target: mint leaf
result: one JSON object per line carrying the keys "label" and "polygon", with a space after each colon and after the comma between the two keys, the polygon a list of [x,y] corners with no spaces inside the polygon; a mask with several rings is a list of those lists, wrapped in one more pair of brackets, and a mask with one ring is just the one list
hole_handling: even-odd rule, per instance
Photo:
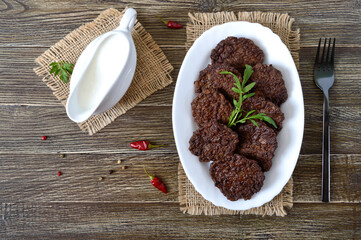
{"label": "mint leaf", "polygon": [[232,90],[237,93],[241,93],[239,89],[234,87],[232,87]]}
{"label": "mint leaf", "polygon": [[249,84],[244,88],[244,91],[245,93],[248,92],[255,86],[256,82],[253,82]]}
{"label": "mint leaf", "polygon": [[254,71],[253,71],[251,66],[246,64],[245,67],[245,69],[243,77],[242,88],[244,88],[244,86],[247,82],[250,77]]}
{"label": "mint leaf", "polygon": [[255,95],[255,93],[250,93],[245,95],[244,95],[242,100],[244,101],[246,99]]}
{"label": "mint leaf", "polygon": [[251,114],[255,112],[255,110],[252,110],[248,112],[245,117],[246,118]]}
{"label": "mint leaf", "polygon": [[243,123],[247,120],[242,119],[239,121],[240,118],[242,114],[240,113],[245,110],[241,109],[243,100],[254,95],[254,93],[250,93],[245,95],[242,95],[249,91],[254,87],[255,83],[248,84],[245,89],[244,86],[253,72],[252,67],[248,65],[246,65],[246,69],[244,73],[242,84],[239,79],[234,73],[227,71],[221,71],[220,74],[228,74],[232,75],[235,81],[234,84],[235,87],[231,87],[234,92],[239,94],[239,99],[238,101],[234,99],[233,104],[235,108],[232,112],[228,122],[227,126],[230,127],[236,126],[237,123]]}
{"label": "mint leaf", "polygon": [[255,120],[251,119],[250,120],[251,122],[258,127],[259,127],[259,126]]}
{"label": "mint leaf", "polygon": [[277,126],[272,118],[268,116],[264,113],[259,113],[251,116],[256,110],[252,110],[246,113],[245,117],[241,118],[242,112],[246,112],[242,108],[242,102],[246,99],[251,97],[255,95],[254,91],[253,93],[248,93],[256,84],[256,82],[253,82],[247,85],[246,84],[249,79],[253,73],[252,67],[248,65],[245,65],[245,69],[242,82],[241,84],[239,78],[233,73],[228,71],[223,71],[219,74],[229,74],[233,76],[235,81],[234,85],[237,87],[231,87],[234,92],[239,94],[239,100],[233,99],[233,104],[235,108],[232,112],[229,118],[228,127],[232,127],[237,125],[239,123],[244,123],[249,119],[255,126],[260,127],[255,120],[265,121],[277,128]]}
{"label": "mint leaf", "polygon": [[278,128],[276,124],[272,118],[268,116],[264,116],[259,120],[265,121],[269,123],[275,127],[277,129]]}

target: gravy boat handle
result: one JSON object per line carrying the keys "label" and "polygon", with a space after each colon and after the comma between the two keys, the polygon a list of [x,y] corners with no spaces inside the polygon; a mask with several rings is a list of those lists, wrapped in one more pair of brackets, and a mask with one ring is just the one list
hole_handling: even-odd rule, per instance
{"label": "gravy boat handle", "polygon": [[115,29],[118,30],[119,30],[131,32],[134,26],[136,20],[137,14],[137,12],[132,8],[128,8],[124,14],[120,22],[120,25]]}

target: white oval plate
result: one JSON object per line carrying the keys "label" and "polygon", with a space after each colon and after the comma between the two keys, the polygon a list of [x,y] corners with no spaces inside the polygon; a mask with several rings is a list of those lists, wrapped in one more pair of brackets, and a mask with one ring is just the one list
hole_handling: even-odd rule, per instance
{"label": "white oval plate", "polygon": [[[233,210],[245,210],[262,205],[270,201],[279,194],[290,178],[297,162],[302,142],[304,126],[304,108],[302,91],[297,69],[290,53],[279,37],[268,28],[256,23],[242,22],[232,22],[216,26],[203,33],[194,43],[186,55],[181,67],[178,77],[174,95],[172,115],[175,140],[179,156],[186,174],[198,192],[207,200],[218,206]],[[288,98],[281,108],[285,115],[285,119],[283,123],[283,128],[277,136],[278,146],[274,156],[272,169],[265,173],[265,180],[262,189],[249,200],[229,201],[214,184],[209,173],[210,163],[201,163],[189,150],[189,140],[197,127],[192,117],[191,102],[196,96],[194,89],[194,83],[197,79],[201,70],[211,63],[210,55],[213,48],[222,40],[229,36],[244,37],[253,40],[255,44],[263,50],[265,57],[264,63],[272,65],[281,71],[288,93]]]}

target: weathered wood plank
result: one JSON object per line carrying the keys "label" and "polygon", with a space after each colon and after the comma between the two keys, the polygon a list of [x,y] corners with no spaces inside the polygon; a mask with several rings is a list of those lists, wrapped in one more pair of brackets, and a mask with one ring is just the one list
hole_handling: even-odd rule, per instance
{"label": "weathered wood plank", "polygon": [[[0,118],[2,122],[0,126],[0,153],[46,153],[66,152],[73,153],[130,153],[134,151],[127,145],[133,140],[146,139],[158,143],[168,143],[169,147],[155,150],[160,153],[176,152],[173,136],[171,116],[171,107],[136,106],[97,134],[91,137],[80,131],[77,125],[68,119],[63,106],[51,106],[47,107],[31,106],[0,106]],[[360,126],[359,122],[360,114],[360,107],[331,107],[331,153],[344,154],[357,154],[361,152],[361,147],[358,143]],[[301,154],[321,154],[322,130],[322,104],[315,106],[305,106],[305,128],[303,144]],[[44,134],[49,136],[48,140],[42,142],[41,138]]]}
{"label": "weathered wood plank", "polygon": [[[171,107],[165,107],[137,106],[126,113],[94,136],[89,136],[80,130],[76,124],[68,119],[63,106],[43,107],[32,106],[24,107],[18,107],[4,106],[0,108],[0,118],[3,122],[0,126],[0,152],[10,151],[8,153],[21,152],[33,153],[50,152],[54,153],[59,152],[86,152],[95,153],[102,149],[100,152],[107,153],[130,153],[135,150],[129,147],[129,142],[141,139],[146,139],[154,143],[163,144],[168,144],[169,147],[157,149],[154,151],[164,153],[175,152],[175,148],[173,139],[171,119]],[[47,135],[48,139],[45,141],[40,140],[42,135]]]}
{"label": "weathered wood plank", "polygon": [[[330,114],[330,129],[331,153],[343,154],[360,153],[360,149],[358,145],[360,129],[359,119],[361,114],[360,107],[331,107]],[[322,115],[323,113],[322,106],[316,105],[318,106],[305,106],[305,128],[301,153],[306,154],[314,154],[321,153],[322,145]]]}
{"label": "weathered wood plank", "polygon": [[[0,48],[0,105],[36,105],[51,106],[55,105],[60,106],[60,104],[40,78],[36,76],[31,69],[36,66],[34,59],[43,52],[46,48],[36,48],[29,47],[25,48]],[[361,106],[361,99],[358,94],[361,92],[361,85],[359,84],[361,73],[361,48],[337,48],[336,53],[336,81],[330,92],[331,102],[331,106]],[[316,86],[313,81],[313,64],[315,56],[316,48],[303,47],[300,51],[300,70],[299,72],[304,94],[305,104],[310,106],[317,105],[321,105],[323,100],[321,91]],[[145,106],[171,106],[172,104],[175,82],[166,88],[161,90],[150,96],[139,104]],[[172,78],[176,81],[180,67],[186,53],[185,49],[181,46],[177,47],[162,47],[163,51],[175,69],[172,73]]]}
{"label": "weathered wood plank", "polygon": [[[361,20],[359,1],[282,1],[278,0],[267,2],[261,0],[231,1],[194,1],[188,0],[152,1],[83,1],[79,0],[49,1],[34,0],[30,1],[7,0],[0,3],[0,120],[0,239],[225,239],[361,239],[360,198],[361,148],[358,144],[360,128],[360,78],[361,30],[358,26]],[[300,158],[294,173],[294,207],[286,218],[245,216],[240,221],[239,216],[192,216],[181,214],[177,200],[177,169],[178,157],[174,144],[171,122],[171,106],[174,88],[174,84],[154,94],[95,136],[90,137],[81,132],[76,125],[67,119],[64,109],[52,95],[50,91],[32,71],[35,57],[75,28],[93,19],[103,10],[110,7],[121,9],[126,5],[137,9],[139,19],[163,50],[176,70],[171,74],[175,80],[184,55],[185,29],[175,31],[167,29],[154,15],[159,15],[185,24],[188,20],[187,13],[198,11],[264,11],[287,12],[296,20],[293,26],[301,28],[301,67],[300,74],[305,100],[306,123],[304,140]],[[312,68],[316,45],[319,37],[337,37],[336,67],[336,83],[331,92],[331,198],[332,204],[320,204],[322,113],[322,95],[312,82]],[[168,147],[141,153],[128,147],[128,142],[139,139],[148,139],[155,143],[169,143]],[[143,173],[143,164],[167,184],[169,193],[165,195],[150,185],[149,180]],[[123,170],[115,162],[119,159],[129,168]],[[41,135],[49,135],[48,141],[41,141]],[[70,153],[62,159],[57,152]],[[64,173],[60,178],[55,175],[58,169]],[[109,169],[117,170],[111,175],[106,175]],[[98,176],[105,176],[104,181],[99,181]]]}
{"label": "weathered wood plank", "polygon": [[138,18],[159,44],[183,44],[185,39],[185,30],[170,31],[153,15],[159,15],[185,24],[188,20],[187,13],[201,11],[205,12],[220,11],[260,11],[287,12],[296,19],[295,26],[302,29],[302,45],[314,46],[317,39],[322,36],[330,36],[339,38],[338,44],[345,46],[361,46],[361,29],[354,26],[360,23],[360,4],[356,1],[332,1],[332,7],[328,1],[277,1],[265,2],[260,0],[254,1],[202,1],[198,2],[189,0],[185,1],[149,1],[116,2],[110,1],[93,2],[75,1],[45,1],[38,0],[29,2],[7,1],[7,6],[2,5],[3,10],[0,15],[0,29],[8,29],[0,35],[0,46],[17,46],[28,45],[49,46],[54,44],[57,40],[82,24],[90,21],[98,15],[101,11],[111,7],[122,9],[126,6],[135,7],[138,12]]}
{"label": "weathered wood plank", "polygon": [[[0,154],[0,187],[1,191],[0,202],[55,202],[136,202],[140,203],[155,202],[178,202],[177,168],[179,159],[177,153],[167,154],[160,154],[153,152],[136,152],[129,154],[68,154],[64,159],[57,154]],[[361,155],[337,155],[331,155],[331,202],[339,202],[356,203],[361,202]],[[321,155],[301,155],[293,175],[294,181],[294,202],[298,203],[315,202],[321,202]],[[167,184],[168,193],[164,194],[150,185],[149,180],[142,169],[145,165],[149,172],[156,175]],[[56,176],[58,170],[64,174],[60,177]],[[102,182],[97,179],[102,176],[106,178]],[[108,170],[116,170],[113,174],[109,175]],[[122,170],[120,166],[127,166],[127,170]],[[119,159],[123,160],[121,164],[116,164]]]}
{"label": "weathered wood plank", "polygon": [[147,204],[125,203],[2,203],[0,207],[0,237],[7,239],[18,239],[22,238],[33,239],[123,239],[265,239],[360,239],[361,235],[360,230],[361,224],[360,220],[361,204],[295,204],[286,217],[264,217],[247,215],[240,217],[236,215],[208,216],[191,216],[180,213],[178,203],[151,203]]}
{"label": "weathered wood plank", "polygon": [[[361,203],[361,155],[337,154],[331,156],[331,202],[350,202]],[[294,186],[294,202],[321,202],[321,180],[322,158],[322,154],[317,155],[300,155],[297,165],[293,174]]]}
{"label": "weathered wood plank", "polygon": [[[59,201],[90,202],[170,202],[174,202],[178,200],[177,171],[179,158],[177,154],[159,154],[152,150],[151,152],[142,152],[134,150],[133,154],[67,154],[65,158],[61,158],[59,154],[53,154],[47,155],[39,154],[23,155],[13,154],[0,156],[0,187],[1,191],[0,202],[38,201],[49,202]],[[168,192],[167,194],[162,193],[151,185],[148,177],[144,171],[143,166],[147,167],[148,172],[158,176],[166,184]],[[56,176],[58,171],[63,172],[60,177]],[[107,173],[110,169],[115,171],[111,174]],[[123,162],[120,164],[116,163],[119,159]],[[98,177],[105,177],[101,182]],[[123,165],[127,167],[125,170],[122,169]]]}

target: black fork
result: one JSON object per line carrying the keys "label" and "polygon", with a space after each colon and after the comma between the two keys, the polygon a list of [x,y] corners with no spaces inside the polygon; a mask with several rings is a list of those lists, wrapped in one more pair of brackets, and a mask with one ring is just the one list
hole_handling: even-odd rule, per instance
{"label": "black fork", "polygon": [[[320,59],[321,45],[321,38],[319,41],[315,63],[314,68],[314,79],[315,83],[322,91],[324,95],[323,114],[323,133],[322,156],[322,202],[330,202],[330,139],[329,116],[329,90],[334,83],[334,64],[335,42],[335,37],[333,40],[332,49],[330,55],[331,43],[331,38],[324,40],[324,45],[321,58]],[[325,57],[326,46],[327,48],[327,54]],[[327,41],[328,39],[328,48],[327,45]]]}

